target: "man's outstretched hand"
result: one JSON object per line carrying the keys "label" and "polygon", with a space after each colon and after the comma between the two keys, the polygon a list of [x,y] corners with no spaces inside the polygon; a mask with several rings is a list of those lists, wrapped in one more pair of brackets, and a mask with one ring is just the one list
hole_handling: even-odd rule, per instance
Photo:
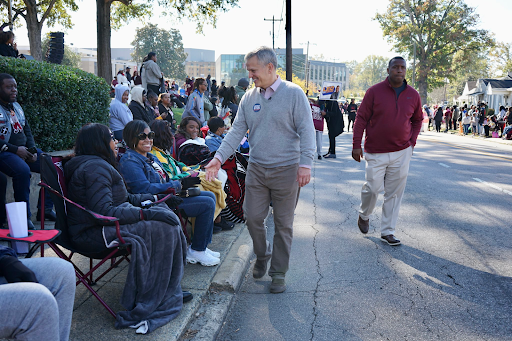
{"label": "man's outstretched hand", "polygon": [[218,172],[221,167],[221,163],[219,159],[215,158],[213,158],[208,164],[205,168],[205,173],[206,171],[205,177],[206,181],[212,181],[216,179]]}
{"label": "man's outstretched hand", "polygon": [[363,151],[360,147],[359,149],[353,149],[352,152],[352,156],[355,161],[360,162],[363,157],[364,159]]}

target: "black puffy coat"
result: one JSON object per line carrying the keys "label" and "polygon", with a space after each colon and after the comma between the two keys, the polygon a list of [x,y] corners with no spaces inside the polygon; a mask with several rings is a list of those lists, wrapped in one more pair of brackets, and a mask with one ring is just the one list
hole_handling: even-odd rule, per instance
{"label": "black puffy coat", "polygon": [[143,107],[142,105],[134,100],[133,99],[130,103],[129,108],[133,115],[133,120],[140,120],[144,121],[148,124],[150,124],[154,119],[154,115],[151,111],[151,109],[146,106]]}
{"label": "black puffy coat", "polygon": [[[97,156],[85,155],[74,157],[65,164],[65,177],[67,181],[68,197],[76,203],[101,215],[118,217],[120,225],[138,223],[141,219],[141,202],[154,199],[152,194],[128,194],[123,179],[119,172],[105,160]],[[93,252],[105,249],[105,243],[103,239],[102,228],[88,213],[72,205],[67,205],[67,213],[69,229],[73,242],[79,246],[81,250]]]}

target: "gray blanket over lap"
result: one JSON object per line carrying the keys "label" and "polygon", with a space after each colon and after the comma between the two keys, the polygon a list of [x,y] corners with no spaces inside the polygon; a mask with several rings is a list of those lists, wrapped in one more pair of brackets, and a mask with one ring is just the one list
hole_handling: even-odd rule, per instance
{"label": "gray blanket over lap", "polygon": [[[117,312],[115,328],[125,328],[137,324],[142,321],[148,321],[149,328],[148,333],[169,322],[179,314],[183,304],[181,284],[186,256],[186,240],[180,227],[157,221],[141,221],[137,224],[121,225],[121,234],[126,243],[131,244],[131,252],[130,263],[126,282],[122,296],[121,303],[127,311]],[[115,227],[105,227],[105,236],[108,242],[115,239]]]}

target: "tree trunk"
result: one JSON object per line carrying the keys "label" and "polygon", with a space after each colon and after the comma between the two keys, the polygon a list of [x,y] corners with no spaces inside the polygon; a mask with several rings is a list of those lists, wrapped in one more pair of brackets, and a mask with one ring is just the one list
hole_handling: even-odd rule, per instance
{"label": "tree trunk", "polygon": [[42,29],[42,25],[38,22],[37,11],[37,7],[34,1],[26,1],[26,15],[25,19],[27,24],[27,28],[29,41],[30,51],[31,55],[35,60],[42,61],[41,33]]}
{"label": "tree trunk", "polygon": [[110,9],[112,0],[96,0],[97,8],[97,64],[98,76],[104,78],[109,85],[112,80],[111,49],[111,34]]}
{"label": "tree trunk", "polygon": [[421,78],[417,80],[418,88],[418,92],[420,96],[422,105],[426,104],[427,102],[428,85],[426,79],[427,78]]}

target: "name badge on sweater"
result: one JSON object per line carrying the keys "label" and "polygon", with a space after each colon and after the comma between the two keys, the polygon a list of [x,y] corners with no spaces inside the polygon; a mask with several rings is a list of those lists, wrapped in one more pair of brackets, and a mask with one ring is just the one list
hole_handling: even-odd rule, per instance
{"label": "name badge on sweater", "polygon": [[259,112],[261,109],[261,105],[258,103],[256,103],[253,107],[253,111],[255,112]]}

